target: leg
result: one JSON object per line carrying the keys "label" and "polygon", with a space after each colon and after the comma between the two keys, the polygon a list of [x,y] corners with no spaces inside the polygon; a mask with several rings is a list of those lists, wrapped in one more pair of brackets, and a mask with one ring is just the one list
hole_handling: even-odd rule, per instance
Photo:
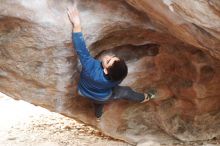
{"label": "leg", "polygon": [[[92,99],[89,99],[93,102],[95,109],[95,115],[98,120],[102,115],[103,113],[104,102],[100,102]],[[82,96],[83,96],[79,90],[78,89],[78,94]]]}
{"label": "leg", "polygon": [[136,92],[129,87],[127,86],[117,86],[113,88],[113,99],[124,99],[131,100],[139,102],[142,102],[145,98],[145,97],[144,93],[140,93]]}
{"label": "leg", "polygon": [[95,113],[96,118],[100,118],[102,116],[103,112],[103,110],[104,104],[99,103],[95,103],[94,101]]}

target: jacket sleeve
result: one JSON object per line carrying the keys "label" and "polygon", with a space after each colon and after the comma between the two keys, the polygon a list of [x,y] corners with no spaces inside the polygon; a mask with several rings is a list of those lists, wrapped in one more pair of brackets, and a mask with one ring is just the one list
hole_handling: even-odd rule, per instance
{"label": "jacket sleeve", "polygon": [[72,41],[74,45],[75,50],[78,56],[82,66],[82,69],[87,71],[92,69],[93,66],[95,62],[95,60],[90,54],[86,46],[82,32],[76,32],[72,33]]}

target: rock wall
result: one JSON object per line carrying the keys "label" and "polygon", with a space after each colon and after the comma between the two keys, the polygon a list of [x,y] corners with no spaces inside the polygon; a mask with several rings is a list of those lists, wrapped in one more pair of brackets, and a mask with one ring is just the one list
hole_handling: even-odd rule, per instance
{"label": "rock wall", "polygon": [[153,141],[163,144],[170,144],[178,140],[187,141],[207,140],[215,137],[220,138],[220,28],[220,4],[218,0],[153,0],[119,0],[115,1],[85,0],[76,1],[80,12],[83,30],[87,45],[92,55],[97,58],[107,53],[112,53],[125,58],[129,68],[128,77],[120,84],[130,86],[137,91],[144,92],[151,87],[159,90],[159,99],[142,104],[123,100],[116,101],[106,104],[103,117],[100,123],[96,122],[94,116],[94,108],[89,100],[79,96],[76,90],[79,77],[80,65],[71,43],[71,26],[66,13],[66,8],[73,2],[69,0],[61,1],[38,0],[34,1],[14,0],[0,1],[0,91],[16,99],[21,99],[95,126],[106,134],[133,144]]}

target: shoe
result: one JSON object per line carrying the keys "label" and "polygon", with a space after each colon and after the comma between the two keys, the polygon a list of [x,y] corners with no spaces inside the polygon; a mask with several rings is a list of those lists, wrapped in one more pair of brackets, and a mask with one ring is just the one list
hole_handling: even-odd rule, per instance
{"label": "shoe", "polygon": [[157,97],[157,95],[156,97],[157,93],[157,90],[155,89],[149,89],[147,93],[150,99],[158,98]]}
{"label": "shoe", "polygon": [[144,93],[145,97],[145,99],[140,103],[143,103],[155,98],[156,98],[156,93],[158,92],[154,89],[150,89],[150,91],[149,89],[147,93]]}
{"label": "shoe", "polygon": [[101,116],[100,118],[96,118],[96,121],[99,122],[101,121]]}
{"label": "shoe", "polygon": [[95,108],[95,113],[96,121],[99,122],[100,121],[103,114],[103,112],[104,104],[94,104]]}

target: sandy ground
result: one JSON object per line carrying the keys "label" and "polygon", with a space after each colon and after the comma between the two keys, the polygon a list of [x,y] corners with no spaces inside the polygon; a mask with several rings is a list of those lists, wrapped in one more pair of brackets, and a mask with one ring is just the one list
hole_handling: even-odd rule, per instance
{"label": "sandy ground", "polygon": [[[4,95],[0,93],[0,146],[132,146],[124,142],[116,140],[102,134],[102,133],[95,129],[82,123],[80,123],[74,120],[56,113],[51,112],[45,109],[28,103],[23,101],[17,101]],[[207,141],[182,143],[171,144],[168,146],[220,146],[220,139],[216,140],[211,140]],[[160,144],[156,143],[149,142],[145,142],[136,146],[160,146]]]}
{"label": "sandy ground", "polygon": [[95,129],[91,127],[78,122],[72,119],[68,118],[56,113],[51,112],[41,107],[35,106],[23,101],[17,101],[10,98],[0,93],[0,146],[130,146],[129,144],[119,141],[115,140],[103,135],[102,133]]}

